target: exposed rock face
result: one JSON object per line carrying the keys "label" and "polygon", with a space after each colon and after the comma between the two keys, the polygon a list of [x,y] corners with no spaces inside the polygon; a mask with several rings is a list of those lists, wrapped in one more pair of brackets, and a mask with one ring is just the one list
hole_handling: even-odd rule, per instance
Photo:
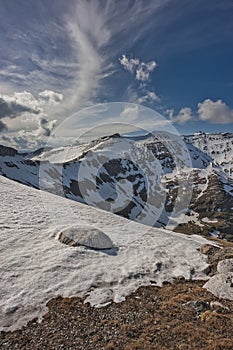
{"label": "exposed rock face", "polygon": [[201,246],[200,251],[203,255],[204,254],[208,255],[208,263],[210,264],[208,268],[208,275],[212,276],[219,272],[220,273],[227,273],[232,271],[230,269],[231,263],[230,263],[233,259],[233,247],[229,246],[229,247],[219,247],[208,244],[204,244],[206,245]]}
{"label": "exposed rock face", "polygon": [[13,148],[4,146],[2,145],[0,145],[0,156],[16,156],[14,155],[18,154],[17,150]]}
{"label": "exposed rock face", "polygon": [[61,231],[58,238],[61,243],[71,246],[75,247],[76,246],[83,246],[94,249],[109,249],[113,248],[113,243],[109,237],[106,234],[99,230],[91,226],[83,226],[79,225],[81,226],[75,226],[67,228]]}
{"label": "exposed rock face", "polygon": [[212,259],[211,263],[212,262],[216,262],[216,261],[218,262],[222,260],[228,259],[232,259],[233,257],[233,248],[231,247],[224,247],[226,248],[220,249],[213,254]]}
{"label": "exposed rock face", "polygon": [[233,173],[232,145],[233,145],[233,133],[214,133],[210,134],[202,132],[198,132],[184,137],[185,142],[193,145],[200,150],[201,150],[212,158],[212,162],[216,165],[220,166],[224,173],[232,177]]}
{"label": "exposed rock face", "polygon": [[200,248],[200,252],[208,255],[209,269],[208,275],[212,276],[208,281],[208,282],[204,284],[203,288],[205,288],[217,297],[226,299],[233,300],[233,247],[216,247],[206,244]]}

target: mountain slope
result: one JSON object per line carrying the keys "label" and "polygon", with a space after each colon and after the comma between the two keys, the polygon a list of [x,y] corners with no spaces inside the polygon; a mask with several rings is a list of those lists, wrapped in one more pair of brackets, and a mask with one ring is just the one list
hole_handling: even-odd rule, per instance
{"label": "mountain slope", "polygon": [[[156,284],[160,286],[163,281],[170,281],[179,276],[183,276],[188,279],[208,279],[205,272],[207,267],[206,257],[196,250],[207,240],[198,236],[187,236],[165,230],[148,227],[101,210],[77,203],[49,193],[35,190],[0,176],[1,198],[4,205],[0,213],[1,231],[0,259],[1,271],[0,329],[11,330],[20,327],[35,316],[43,314],[46,310],[45,305],[47,301],[58,294],[63,296],[82,295],[93,305],[104,305],[112,300],[121,301],[127,295],[142,285]],[[89,250],[83,247],[72,247],[65,245],[58,241],[58,236],[63,227],[73,227],[80,231],[84,227],[94,227],[101,230],[110,237],[114,244],[115,248],[105,251]]]}

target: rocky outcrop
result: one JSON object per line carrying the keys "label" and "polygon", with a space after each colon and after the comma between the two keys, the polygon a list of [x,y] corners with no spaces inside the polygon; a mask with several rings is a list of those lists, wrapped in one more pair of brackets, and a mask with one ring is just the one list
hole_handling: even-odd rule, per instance
{"label": "rocky outcrop", "polygon": [[213,276],[205,283],[203,287],[212,293],[219,298],[225,298],[223,299],[233,300],[233,247],[226,247],[222,248],[209,245],[205,244],[200,248],[200,252],[204,254],[208,255],[208,260],[210,264],[209,269],[209,275]]}
{"label": "rocky outcrop", "polygon": [[19,153],[18,152],[16,149],[9,147],[5,147],[7,146],[0,145],[0,156],[14,156]]}

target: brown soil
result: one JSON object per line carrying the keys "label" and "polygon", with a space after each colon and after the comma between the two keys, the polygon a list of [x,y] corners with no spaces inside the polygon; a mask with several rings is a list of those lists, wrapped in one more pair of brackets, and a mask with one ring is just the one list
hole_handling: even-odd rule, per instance
{"label": "brown soil", "polygon": [[[61,350],[111,350],[115,349],[124,350],[138,350],[142,349],[149,350],[224,350],[233,349],[233,305],[232,301],[218,299],[202,287],[205,282],[201,281],[186,281],[182,279],[176,279],[173,284],[166,283],[161,287],[142,287],[130,296],[123,302],[118,304],[114,303],[102,308],[93,308],[88,304],[83,304],[83,299],[77,298],[65,298],[59,297],[52,300],[48,303],[49,310],[40,324],[35,320],[31,321],[27,326],[20,330],[12,332],[2,332],[0,336],[0,350]],[[215,274],[218,261],[233,257],[233,243],[216,239],[212,239],[222,245],[222,249],[207,244],[202,246],[200,250],[203,254],[207,254],[210,265],[209,270],[210,275]]]}
{"label": "brown soil", "polygon": [[[31,322],[21,330],[10,333],[1,333],[0,344],[0,349],[22,349],[45,350],[60,349],[89,350],[100,349],[111,350],[115,349],[126,350],[137,350],[141,349],[156,350],[176,349],[209,350],[227,350],[233,349],[233,306],[231,301],[219,300],[202,288],[204,281],[193,281],[177,280],[172,284],[165,284],[162,288],[156,287],[143,287],[128,297],[126,301],[118,304],[114,303],[103,308],[93,308],[86,304],[79,298],[55,298],[48,303],[49,311],[44,317],[43,321],[39,323],[35,320]],[[220,305],[213,304],[214,300],[222,303]]]}

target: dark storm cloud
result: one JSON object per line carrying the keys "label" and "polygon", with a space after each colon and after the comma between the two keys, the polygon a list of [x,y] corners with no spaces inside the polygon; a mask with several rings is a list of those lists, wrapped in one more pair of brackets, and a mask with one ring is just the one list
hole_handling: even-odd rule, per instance
{"label": "dark storm cloud", "polygon": [[42,111],[37,107],[38,108],[33,108],[22,104],[19,102],[13,100],[9,101],[7,101],[3,98],[5,97],[0,97],[0,118],[8,117],[13,118],[18,116],[22,114],[23,113],[27,112],[35,114],[38,114]]}
{"label": "dark storm cloud", "polygon": [[63,101],[63,96],[61,93],[55,92],[51,90],[44,90],[39,93],[37,98],[34,97],[34,95],[27,91],[21,92],[16,92],[10,95],[4,94],[0,94],[0,118],[4,118],[7,117],[11,118],[15,118],[25,113],[29,113],[34,115],[38,115],[44,113],[44,107],[49,106],[53,106],[58,104]]}
{"label": "dark storm cloud", "polygon": [[48,137],[51,135],[52,130],[53,130],[56,123],[56,121],[55,120],[50,122],[44,117],[40,119],[39,124],[40,126],[38,134],[41,135]]}

